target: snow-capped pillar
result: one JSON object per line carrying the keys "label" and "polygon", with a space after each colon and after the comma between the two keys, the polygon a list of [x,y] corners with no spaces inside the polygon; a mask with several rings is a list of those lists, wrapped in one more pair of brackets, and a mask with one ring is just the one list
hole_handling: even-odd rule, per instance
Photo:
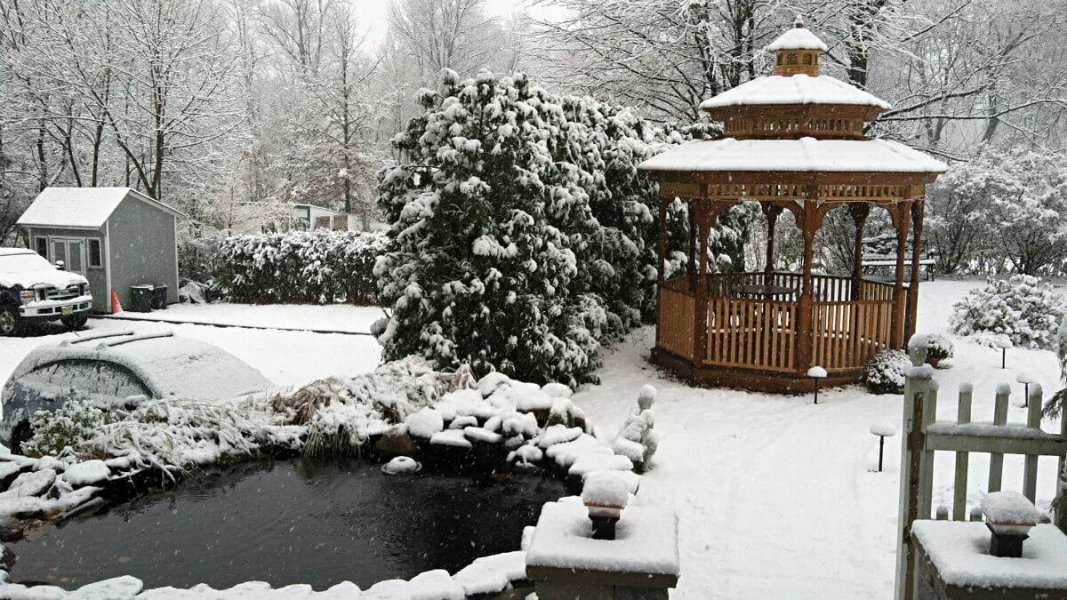
{"label": "snow-capped pillar", "polygon": [[906,324],[905,329],[905,340],[910,339],[915,332],[916,327],[920,277],[921,245],[924,217],[924,201],[920,198],[912,203],[910,213],[912,224],[912,252],[910,286],[908,290]]}
{"label": "snow-capped pillar", "polygon": [[586,506],[578,502],[563,501],[544,505],[526,553],[526,577],[534,583],[538,600],[596,600],[629,599],[668,600],[670,590],[677,585],[679,569],[676,516],[672,512],[652,507],[626,506],[617,525],[615,539],[594,539]]}

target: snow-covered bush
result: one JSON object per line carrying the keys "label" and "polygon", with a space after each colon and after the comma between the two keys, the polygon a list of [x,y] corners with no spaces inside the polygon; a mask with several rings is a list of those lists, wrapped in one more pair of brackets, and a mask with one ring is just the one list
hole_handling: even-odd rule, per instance
{"label": "snow-covered bush", "polygon": [[104,412],[92,405],[89,400],[72,395],[56,412],[38,411],[31,417],[30,424],[33,435],[30,439],[22,444],[22,452],[28,456],[56,455],[68,448],[77,449],[93,437],[104,423]]}
{"label": "snow-covered bush", "polygon": [[236,302],[257,303],[313,303],[324,304],[337,302],[370,303],[375,301],[377,288],[373,272],[374,263],[385,247],[385,233],[317,230],[309,232],[295,232],[243,235],[226,238],[219,243],[213,285],[213,289],[225,299]]}
{"label": "snow-covered bush", "polygon": [[928,358],[939,360],[945,360],[953,357],[954,353],[954,344],[948,337],[938,334],[930,334],[926,336],[925,346],[928,353]]}
{"label": "snow-covered bush", "polygon": [[986,286],[971,292],[955,305],[952,326],[959,335],[1004,334],[1016,345],[1038,349],[1050,349],[1054,347],[1054,333],[1059,322],[1065,313],[1064,297],[1054,292],[1051,285],[1035,277],[1024,275],[1014,275],[1007,279],[990,279]]}
{"label": "snow-covered bush", "polygon": [[[389,248],[376,266],[383,305],[393,310],[379,337],[387,359],[418,353],[445,369],[468,363],[479,375],[495,370],[536,382],[561,381],[572,383],[591,380],[601,347],[652,316],[654,304],[657,193],[654,183],[635,168],[668,143],[684,142],[686,133],[667,135],[630,112],[587,98],[553,96],[531,84],[524,74],[500,78],[483,71],[476,79],[462,80],[446,69],[437,90],[423,90],[419,96],[423,110],[393,142],[404,163],[381,174],[377,202],[391,226]],[[678,206],[671,211],[671,237],[683,237]],[[720,242],[743,239],[743,233],[723,231]]]}
{"label": "snow-covered bush", "polygon": [[905,382],[905,377],[912,364],[910,359],[906,353],[900,350],[886,349],[877,353],[869,359],[865,366],[864,380],[870,392],[882,394],[902,392]]}

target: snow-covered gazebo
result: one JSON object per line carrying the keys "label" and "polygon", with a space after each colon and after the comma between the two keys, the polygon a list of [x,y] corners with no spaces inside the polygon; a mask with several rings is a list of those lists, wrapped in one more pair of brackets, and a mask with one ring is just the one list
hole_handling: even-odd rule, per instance
{"label": "snow-covered gazebo", "polygon": [[[914,329],[918,292],[918,264],[912,265],[910,286],[904,280],[908,232],[913,228],[911,261],[919,261],[926,184],[932,182],[947,165],[897,142],[866,138],[863,126],[889,107],[887,103],[840,80],[819,73],[819,58],[828,47],[800,21],[766,48],[777,55],[775,71],[703,102],[700,108],[726,127],[722,139],[692,142],[653,157],[641,165],[660,185],[658,309],[654,362],[696,383],[783,392],[808,390],[814,384],[806,373],[814,365],[825,367],[830,385],[859,381],[865,361],[883,348],[903,348]],[[708,235],[725,209],[742,201],[758,201],[768,222],[767,267],[763,272],[722,274],[708,273]],[[847,205],[856,226],[856,267],[850,278],[812,274],[814,237],[828,211]],[[889,211],[898,238],[896,281],[890,284],[862,278],[863,229],[872,205]],[[679,197],[688,203],[690,232],[688,274],[665,278],[666,206]],[[805,240],[802,273],[774,272],[774,227],[783,209],[792,212]]]}

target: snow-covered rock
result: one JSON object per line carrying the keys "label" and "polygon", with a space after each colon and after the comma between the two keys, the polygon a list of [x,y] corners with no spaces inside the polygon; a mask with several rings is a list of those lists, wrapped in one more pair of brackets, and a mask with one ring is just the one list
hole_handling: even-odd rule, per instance
{"label": "snow-covered rock", "polygon": [[110,476],[110,470],[103,460],[90,460],[72,465],[63,473],[62,478],[65,482],[75,487],[80,487],[99,483],[107,480]]}

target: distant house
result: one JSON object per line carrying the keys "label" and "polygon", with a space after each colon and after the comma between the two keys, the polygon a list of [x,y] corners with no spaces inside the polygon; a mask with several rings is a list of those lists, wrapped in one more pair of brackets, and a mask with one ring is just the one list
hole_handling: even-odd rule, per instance
{"label": "distant house", "polygon": [[332,230],[361,230],[358,217],[344,212],[315,205],[261,202],[246,202],[241,204],[236,212],[234,222],[229,228],[236,233],[257,233],[269,231],[304,231],[325,229]]}
{"label": "distant house", "polygon": [[178,302],[177,221],[186,215],[131,188],[74,188],[50,187],[42,191],[17,222],[25,231],[33,249],[53,263],[62,262],[67,270],[81,274],[89,280],[93,297],[93,311],[103,313],[111,313],[111,291],[116,291],[122,306],[132,306],[131,285],[167,285],[167,303]]}

